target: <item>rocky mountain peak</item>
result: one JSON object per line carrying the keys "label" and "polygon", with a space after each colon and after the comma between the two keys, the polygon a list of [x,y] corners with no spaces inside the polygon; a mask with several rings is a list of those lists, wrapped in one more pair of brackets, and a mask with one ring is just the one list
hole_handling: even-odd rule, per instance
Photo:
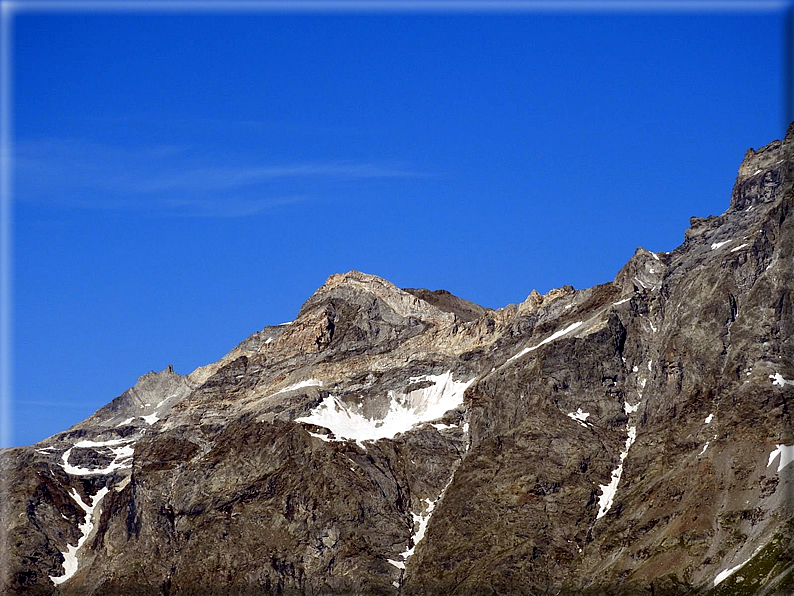
{"label": "rocky mountain peak", "polygon": [[667,258],[666,254],[659,255],[639,246],[631,258],[618,273],[613,283],[620,288],[623,293],[631,293],[648,289],[659,289],[662,279],[667,267],[665,262]]}
{"label": "rocky mountain peak", "polygon": [[576,293],[572,286],[563,286],[563,287],[550,289],[546,294],[542,295],[534,288],[524,301],[518,305],[517,313],[524,315],[534,311],[542,305],[547,304],[559,298]]}
{"label": "rocky mountain peak", "polygon": [[444,311],[416,295],[400,289],[392,283],[379,277],[357,271],[352,271],[342,274],[333,274],[326,281],[301,308],[298,319],[306,313],[317,308],[318,304],[332,303],[336,300],[350,303],[354,303],[371,308],[376,305],[383,305],[395,316],[405,319],[414,319],[436,324],[451,322],[454,318],[451,313]]}
{"label": "rocky mountain peak", "polygon": [[794,125],[791,125],[783,140],[776,140],[756,150],[748,149],[743,158],[733,190],[731,200],[731,209],[738,210],[747,210],[769,203],[775,195],[775,189],[781,185],[786,178],[790,177],[792,168],[792,154],[794,150]]}

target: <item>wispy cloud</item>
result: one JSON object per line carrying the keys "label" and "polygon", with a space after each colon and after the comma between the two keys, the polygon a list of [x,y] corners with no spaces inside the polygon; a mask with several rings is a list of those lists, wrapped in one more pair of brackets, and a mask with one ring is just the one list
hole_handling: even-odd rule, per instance
{"label": "wispy cloud", "polygon": [[226,197],[219,199],[174,200],[168,202],[169,214],[180,217],[201,217],[224,218],[246,217],[259,214],[280,206],[290,205],[307,202],[309,198],[301,196],[262,199],[243,197]]}
{"label": "wispy cloud", "polygon": [[[281,206],[319,199],[317,194],[323,186],[341,181],[384,180],[423,177],[423,173],[395,164],[346,160],[326,161],[302,161],[291,163],[267,163],[263,160],[241,160],[226,156],[211,155],[186,145],[161,145],[137,147],[100,143],[83,139],[59,138],[22,141],[15,148],[16,198],[21,201],[86,209],[132,210],[184,217],[241,217],[253,215]],[[316,193],[310,196],[304,188],[309,185]]]}
{"label": "wispy cloud", "polygon": [[394,178],[417,177],[418,173],[366,163],[342,163],[310,163],[287,165],[234,166],[203,168],[163,175],[152,179],[139,181],[136,190],[140,192],[160,192],[174,190],[228,190],[276,179],[318,177],[330,177],[346,179],[379,178]]}

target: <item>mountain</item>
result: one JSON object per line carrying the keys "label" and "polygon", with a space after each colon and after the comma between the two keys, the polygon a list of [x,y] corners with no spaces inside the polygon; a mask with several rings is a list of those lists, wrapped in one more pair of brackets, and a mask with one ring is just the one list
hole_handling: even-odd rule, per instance
{"label": "mountain", "polygon": [[794,432],[790,412],[794,399],[793,276],[794,124],[785,138],[745,155],[725,214],[692,219],[681,246],[666,254],[639,249],[610,283],[579,291],[567,286],[542,295],[533,291],[523,303],[492,311],[442,291],[401,289],[378,277],[357,272],[333,275],[303,304],[294,322],[257,331],[218,361],[182,376],[170,368],[149,374],[86,420],[35,445],[0,451],[4,530],[3,593],[83,595],[338,594],[784,595],[794,593]]}

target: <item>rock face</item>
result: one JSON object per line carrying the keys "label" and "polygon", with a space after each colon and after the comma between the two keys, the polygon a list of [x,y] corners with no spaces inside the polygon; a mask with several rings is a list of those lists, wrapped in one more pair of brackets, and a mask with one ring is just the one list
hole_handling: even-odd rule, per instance
{"label": "rock face", "polygon": [[83,422],[36,445],[0,451],[0,478],[7,493],[2,509],[7,542],[0,581],[5,594],[121,595],[284,594],[562,594],[567,595],[794,594],[794,431],[790,412],[794,395],[794,253],[793,126],[785,139],[745,155],[727,212],[717,217],[693,218],[682,245],[668,254],[639,249],[611,283],[580,291],[566,287],[493,312],[439,290],[399,289],[383,279],[357,272],[331,276],[290,323],[256,332],[220,361],[183,376],[170,369],[142,376],[137,384]]}

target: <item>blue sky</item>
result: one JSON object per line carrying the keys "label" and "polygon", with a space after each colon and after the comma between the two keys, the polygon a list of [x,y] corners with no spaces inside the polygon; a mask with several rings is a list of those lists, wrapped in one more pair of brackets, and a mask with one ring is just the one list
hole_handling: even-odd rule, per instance
{"label": "blue sky", "polygon": [[217,359],[252,332],[294,318],[300,306],[330,274],[355,269],[382,276],[401,287],[442,288],[493,309],[566,283],[581,288],[609,281],[639,245],[660,252],[680,245],[690,217],[724,212],[743,152],[784,134],[783,11],[707,13],[601,13],[597,10],[576,13],[190,13],[18,13],[14,18],[14,371],[13,434],[4,444],[30,444],[78,422],[134,384],[139,375],[173,364],[180,374]]}

